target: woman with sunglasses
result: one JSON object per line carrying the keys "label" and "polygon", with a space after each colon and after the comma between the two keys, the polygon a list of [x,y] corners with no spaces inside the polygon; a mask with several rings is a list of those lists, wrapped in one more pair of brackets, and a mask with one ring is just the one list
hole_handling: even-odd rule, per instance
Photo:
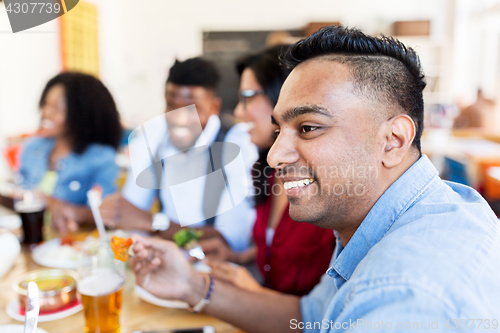
{"label": "woman with sunglasses", "polygon": [[226,260],[242,265],[255,261],[263,278],[264,286],[277,291],[299,295],[307,294],[319,281],[322,274],[327,270],[335,244],[335,239],[332,231],[308,224],[293,221],[288,214],[288,202],[282,183],[275,176],[275,171],[267,164],[267,155],[275,139],[274,129],[270,119],[278,98],[280,90],[289,72],[279,64],[279,56],[284,45],[273,47],[256,54],[248,56],[238,61],[236,68],[240,76],[239,102],[235,110],[235,116],[248,124],[251,140],[259,149],[259,158],[255,164],[253,170],[256,209],[257,215],[253,231],[254,245],[250,250],[242,253],[234,253],[218,239],[207,239],[201,243],[208,257],[216,277],[230,281],[241,287],[257,291],[269,291],[259,285],[244,268],[219,261]]}

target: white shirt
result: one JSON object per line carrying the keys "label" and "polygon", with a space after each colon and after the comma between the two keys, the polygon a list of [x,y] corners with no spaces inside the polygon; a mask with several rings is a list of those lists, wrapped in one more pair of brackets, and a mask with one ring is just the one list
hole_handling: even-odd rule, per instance
{"label": "white shirt", "polygon": [[[174,160],[170,159],[168,163],[164,163],[163,184],[159,194],[164,212],[172,222],[193,227],[200,227],[205,225],[205,218],[203,212],[203,199],[205,188],[206,177],[200,177],[188,182],[177,185],[168,184],[170,179],[170,183],[175,183],[171,176],[177,172],[187,172],[193,168],[192,159],[194,154],[199,154],[197,161],[205,167],[209,162],[208,149],[192,149],[186,152],[179,151],[168,139],[168,129],[165,121],[145,123],[143,129],[147,134],[148,145],[153,155],[157,154],[162,159],[176,155]],[[232,126],[225,137],[224,142],[234,143],[240,147],[241,157],[228,165],[224,164],[224,170],[229,180],[230,192],[223,190],[214,226],[224,237],[234,251],[244,251],[249,247],[252,230],[255,219],[255,210],[253,206],[253,186],[251,174],[251,169],[258,156],[257,148],[250,142],[247,125],[242,123]],[[149,210],[156,195],[156,190],[139,187],[135,180],[137,176],[129,169],[129,175],[122,192],[123,197],[142,210]],[[208,121],[202,134],[197,140],[194,147],[202,147],[215,140],[221,126],[218,116],[211,116]],[[142,170],[151,164],[149,155],[142,153],[139,158],[134,150],[134,157],[131,161],[133,171]],[[240,172],[244,167],[245,173]],[[229,205],[234,202],[234,207]],[[231,202],[229,196],[233,198]]]}

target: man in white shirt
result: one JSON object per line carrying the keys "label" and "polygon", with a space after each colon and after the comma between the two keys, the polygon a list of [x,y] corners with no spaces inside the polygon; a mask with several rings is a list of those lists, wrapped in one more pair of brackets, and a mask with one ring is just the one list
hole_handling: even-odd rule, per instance
{"label": "man in white shirt", "polygon": [[[225,166],[220,157],[209,155],[208,144],[215,142],[233,143],[239,147],[245,170],[242,181],[232,188],[231,194],[235,196],[235,191],[247,194],[251,183],[251,168],[257,157],[257,149],[250,141],[245,123],[229,126],[222,124],[219,115],[221,101],[216,92],[219,76],[216,67],[210,62],[201,58],[193,58],[182,62],[177,61],[170,70],[165,88],[166,114],[161,121],[150,120],[142,128],[147,138],[149,154],[154,155],[156,160],[161,160],[162,172],[158,180],[160,189],[144,188],[137,179],[137,170],[131,170],[121,194],[115,194],[106,198],[101,206],[101,214],[106,225],[124,229],[155,231],[163,238],[171,239],[173,234],[186,225],[204,230],[204,237],[220,236],[236,251],[243,251],[248,247],[255,215],[252,200],[250,196],[238,203],[231,198],[233,205],[230,209],[220,209],[228,201],[228,191],[210,191],[204,177],[199,177],[189,185],[179,188],[179,177],[205,170],[212,164]],[[140,158],[131,155],[132,168],[135,163],[144,165],[149,163],[148,154]],[[161,212],[153,216],[150,211],[155,198],[160,198]],[[238,177],[230,168],[226,168],[224,176],[234,179]],[[212,213],[207,213],[207,208],[212,209]],[[173,223],[161,223],[169,220]]]}

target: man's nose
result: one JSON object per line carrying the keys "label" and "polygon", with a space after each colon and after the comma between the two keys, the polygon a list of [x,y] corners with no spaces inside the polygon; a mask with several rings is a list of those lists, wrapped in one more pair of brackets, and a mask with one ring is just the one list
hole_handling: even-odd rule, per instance
{"label": "man's nose", "polygon": [[181,109],[177,111],[176,116],[176,122],[177,126],[187,126],[190,124],[192,115],[190,115],[188,110],[184,109]]}
{"label": "man's nose", "polygon": [[283,168],[288,165],[296,162],[299,158],[299,154],[296,147],[296,139],[291,135],[282,132],[278,136],[270,150],[268,154],[267,160],[270,166],[278,170]]}

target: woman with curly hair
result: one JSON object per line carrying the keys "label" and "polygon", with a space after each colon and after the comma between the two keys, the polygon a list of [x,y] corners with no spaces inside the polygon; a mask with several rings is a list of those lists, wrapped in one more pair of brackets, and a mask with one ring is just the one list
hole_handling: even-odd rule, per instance
{"label": "woman with curly hair", "polygon": [[37,186],[46,196],[54,227],[63,234],[77,228],[79,223],[90,222],[94,220],[87,205],[86,192],[95,185],[100,185],[104,195],[115,192],[115,180],[119,170],[115,162],[116,151],[120,143],[122,130],[119,115],[114,101],[110,93],[100,80],[90,75],[74,72],[65,72],[54,77],[47,83],[40,98],[41,120],[37,135],[26,142],[21,155],[20,180],[22,185]]}

